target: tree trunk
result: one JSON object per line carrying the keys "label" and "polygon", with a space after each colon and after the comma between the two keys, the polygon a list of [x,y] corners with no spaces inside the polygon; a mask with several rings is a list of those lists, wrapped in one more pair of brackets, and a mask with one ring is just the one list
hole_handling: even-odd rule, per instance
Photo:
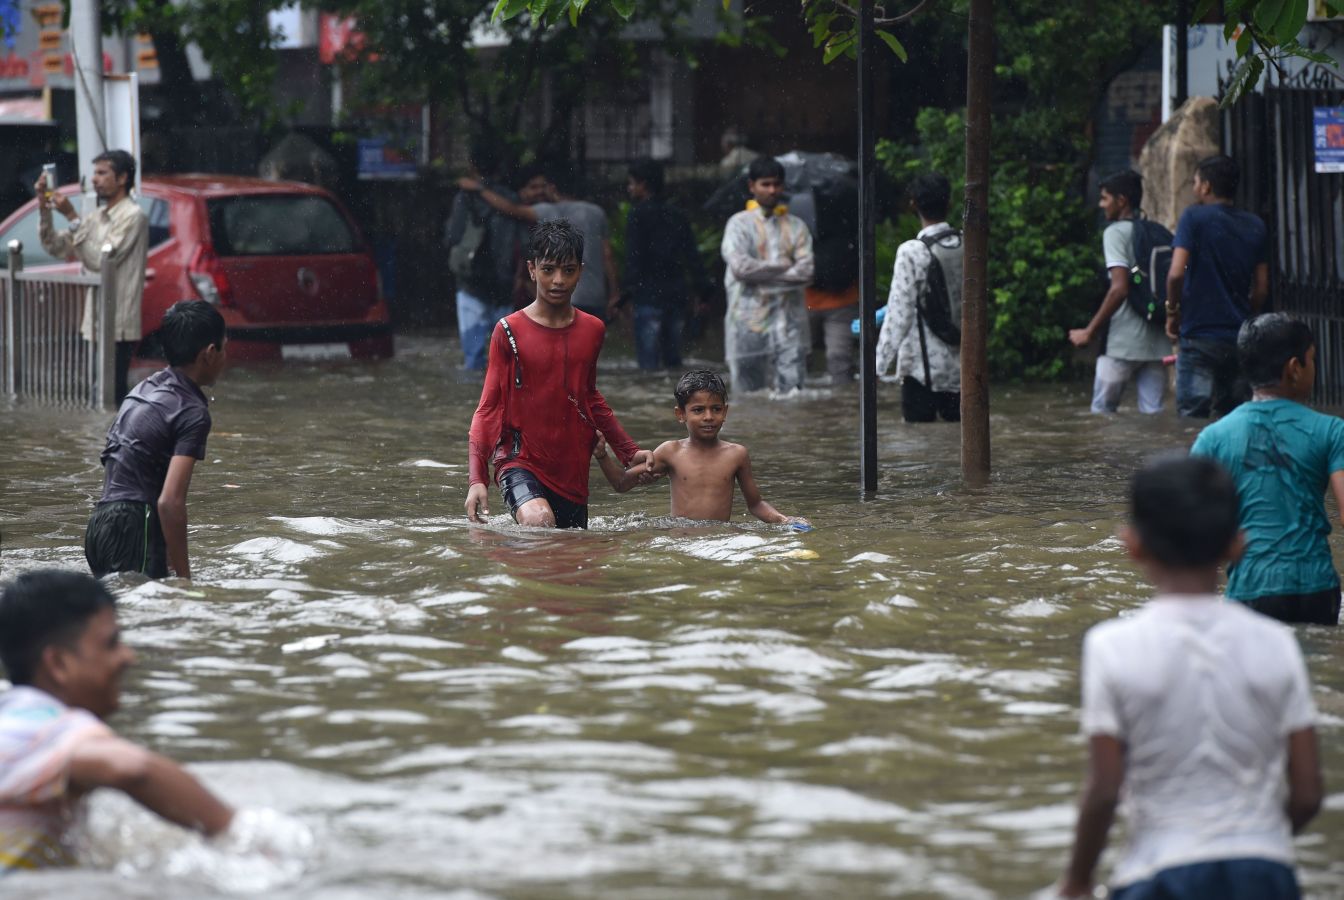
{"label": "tree trunk", "polygon": [[975,486],[986,484],[990,474],[989,387],[987,368],[988,293],[987,276],[989,219],[988,212],[991,125],[990,108],[994,51],[992,26],[993,0],[971,0],[969,14],[964,231],[964,260],[961,359],[961,404],[962,470],[965,483]]}

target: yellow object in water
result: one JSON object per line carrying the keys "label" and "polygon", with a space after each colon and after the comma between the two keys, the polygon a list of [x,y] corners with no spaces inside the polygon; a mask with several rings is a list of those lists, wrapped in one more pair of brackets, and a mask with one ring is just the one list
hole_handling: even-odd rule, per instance
{"label": "yellow object in water", "polygon": [[808,549],[795,549],[776,554],[772,558],[778,559],[789,559],[808,560],[819,559],[819,554],[815,551]]}

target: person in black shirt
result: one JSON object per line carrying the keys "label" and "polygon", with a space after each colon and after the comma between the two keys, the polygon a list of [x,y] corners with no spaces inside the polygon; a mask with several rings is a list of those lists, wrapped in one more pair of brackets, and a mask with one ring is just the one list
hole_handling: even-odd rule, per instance
{"label": "person in black shirt", "polygon": [[158,332],[169,366],[141,382],[127,395],[108,433],[101,459],[105,472],[104,490],[89,520],[85,537],[85,555],[94,577],[116,572],[139,572],[156,579],[172,574],[189,579],[186,497],[196,460],[203,459],[212,419],[201,387],[214,384],[226,364],[225,323],[217,309],[202,300],[184,300],[173,305],[165,314]]}
{"label": "person in black shirt", "polygon": [[627,188],[634,205],[627,218],[625,263],[622,277],[626,290],[621,302],[628,298],[634,301],[634,325],[638,363],[643,370],[680,366],[682,329],[693,291],[702,299],[710,289],[688,219],[683,213],[663,201],[664,174],[662,164],[652,160],[642,160],[630,166]]}

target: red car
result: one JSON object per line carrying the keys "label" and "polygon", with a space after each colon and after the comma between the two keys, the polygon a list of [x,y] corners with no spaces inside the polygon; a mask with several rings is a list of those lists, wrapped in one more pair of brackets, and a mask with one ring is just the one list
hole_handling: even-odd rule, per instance
{"label": "red car", "polygon": [[[200,298],[217,306],[227,322],[230,358],[238,360],[391,357],[393,349],[390,319],[371,249],[348,212],[330,192],[312,185],[244,177],[194,174],[145,178],[135,197],[149,217],[149,248],[142,308],[142,356],[155,356],[152,336],[166,310],[179,299]],[[38,213],[35,199],[0,223],[0,249],[16,238],[22,241],[25,270],[76,271],[78,264],[51,258],[38,241]],[[74,195],[78,186],[66,185],[59,192]],[[62,228],[63,218],[56,212],[55,224]],[[7,257],[0,252],[0,267],[7,265]]]}

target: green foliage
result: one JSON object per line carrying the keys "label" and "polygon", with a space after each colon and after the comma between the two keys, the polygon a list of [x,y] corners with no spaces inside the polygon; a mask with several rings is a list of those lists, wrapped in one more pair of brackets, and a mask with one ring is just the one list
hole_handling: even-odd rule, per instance
{"label": "green foliage", "polygon": [[161,34],[177,35],[183,45],[195,43],[211,66],[213,72],[237,102],[242,113],[267,128],[276,124],[281,111],[275,107],[274,92],[278,63],[275,51],[281,37],[270,27],[269,14],[287,5],[289,0],[122,0],[101,0],[103,28],[127,34],[143,32],[154,34],[157,46]]}
{"label": "green foliage", "polygon": [[[1311,0],[1226,0],[1223,5],[1226,17],[1225,38],[1230,41],[1240,28],[1235,45],[1238,62],[1220,106],[1232,104],[1257,86],[1267,66],[1276,66],[1290,58],[1298,58],[1321,64],[1338,65],[1331,56],[1303,47],[1297,39],[1306,24]],[[1194,11],[1192,21],[1199,22],[1214,8],[1214,0],[1200,0]],[[1344,0],[1325,0],[1327,15],[1333,18],[1344,14]]]}
{"label": "green foliage", "polygon": [[[990,234],[988,270],[989,362],[994,379],[1054,379],[1066,374],[1066,334],[1099,300],[1100,243],[1092,214],[1077,191],[1077,169],[1067,166],[1031,166],[1019,159],[1003,158],[996,143],[989,202]],[[954,203],[948,219],[959,227],[961,214],[954,201],[964,193],[964,116],[958,111],[923,109],[917,119],[918,144],[911,146],[882,140],[876,149],[879,162],[896,183],[903,186],[914,175],[931,169],[944,173],[952,184]],[[897,239],[881,238],[878,247],[892,246],[914,236],[918,224],[896,225]]]}

